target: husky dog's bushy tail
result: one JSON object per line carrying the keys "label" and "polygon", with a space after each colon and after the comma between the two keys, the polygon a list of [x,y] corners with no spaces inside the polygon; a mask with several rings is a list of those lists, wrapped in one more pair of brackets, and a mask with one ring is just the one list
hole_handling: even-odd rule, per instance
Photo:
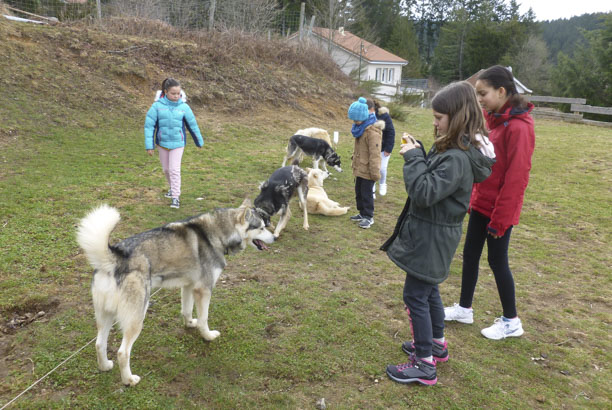
{"label": "husky dog's bushy tail", "polygon": [[87,258],[90,263],[96,270],[104,272],[112,272],[115,264],[115,257],[109,247],[109,239],[111,233],[120,220],[120,215],[117,209],[104,204],[88,213],[80,222],[77,233],[77,242],[84,251]]}

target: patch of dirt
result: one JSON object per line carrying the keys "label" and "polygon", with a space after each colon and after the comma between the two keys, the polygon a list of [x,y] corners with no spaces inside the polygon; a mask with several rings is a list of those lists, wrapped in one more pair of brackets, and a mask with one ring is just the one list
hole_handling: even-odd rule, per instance
{"label": "patch of dirt", "polygon": [[[0,322],[0,332],[10,335],[36,321],[46,321],[57,311],[60,304],[60,300],[54,299],[46,302],[27,302],[23,305],[17,307],[8,312],[2,312],[2,322]],[[2,353],[2,346],[0,346],[0,353]]]}
{"label": "patch of dirt", "polygon": [[12,128],[6,129],[0,128],[0,149],[5,149],[11,145],[17,144],[19,136],[19,131],[15,129],[10,129]]}

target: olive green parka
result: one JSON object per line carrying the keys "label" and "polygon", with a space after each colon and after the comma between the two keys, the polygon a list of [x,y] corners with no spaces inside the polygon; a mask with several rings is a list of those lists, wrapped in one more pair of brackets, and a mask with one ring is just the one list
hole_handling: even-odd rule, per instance
{"label": "olive green parka", "polygon": [[471,144],[466,152],[456,147],[438,153],[434,145],[426,157],[423,148],[415,148],[404,153],[403,175],[408,198],[392,235],[381,248],[395,264],[410,275],[429,284],[438,284],[444,281],[448,276],[451,261],[459,243],[462,232],[462,222],[468,209],[473,183],[485,180],[490,174],[494,160],[484,155]]}

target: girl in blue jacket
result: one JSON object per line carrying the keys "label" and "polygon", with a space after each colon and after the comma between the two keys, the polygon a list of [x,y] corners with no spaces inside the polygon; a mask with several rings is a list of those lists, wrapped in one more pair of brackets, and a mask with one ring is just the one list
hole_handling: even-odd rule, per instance
{"label": "girl in blue jacket", "polygon": [[166,78],[162,83],[162,95],[149,109],[146,116],[144,129],[145,139],[145,149],[151,157],[154,151],[154,144],[158,147],[159,157],[163,171],[170,187],[165,196],[171,198],[171,208],[179,208],[180,204],[179,199],[181,191],[181,161],[186,143],[185,130],[189,131],[197,147],[202,148],[204,141],[194,115],[188,104],[181,99],[181,90],[180,83],[172,78]]}

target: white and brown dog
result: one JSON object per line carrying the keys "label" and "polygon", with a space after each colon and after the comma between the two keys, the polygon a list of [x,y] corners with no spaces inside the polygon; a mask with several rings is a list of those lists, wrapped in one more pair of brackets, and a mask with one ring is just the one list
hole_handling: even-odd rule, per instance
{"label": "white and brown dog", "polygon": [[314,138],[320,139],[326,142],[331,146],[332,145],[329,134],[326,130],[321,128],[311,127],[312,128],[301,129],[296,131],[294,135],[302,135]]}
{"label": "white and brown dog", "polygon": [[[337,202],[330,199],[323,188],[323,182],[330,174],[322,170],[306,168],[305,171],[308,172],[308,180],[307,207],[308,213],[313,214],[320,214],[328,216],[337,216],[346,214],[351,207],[343,207]],[[299,207],[302,207],[301,202]]]}

